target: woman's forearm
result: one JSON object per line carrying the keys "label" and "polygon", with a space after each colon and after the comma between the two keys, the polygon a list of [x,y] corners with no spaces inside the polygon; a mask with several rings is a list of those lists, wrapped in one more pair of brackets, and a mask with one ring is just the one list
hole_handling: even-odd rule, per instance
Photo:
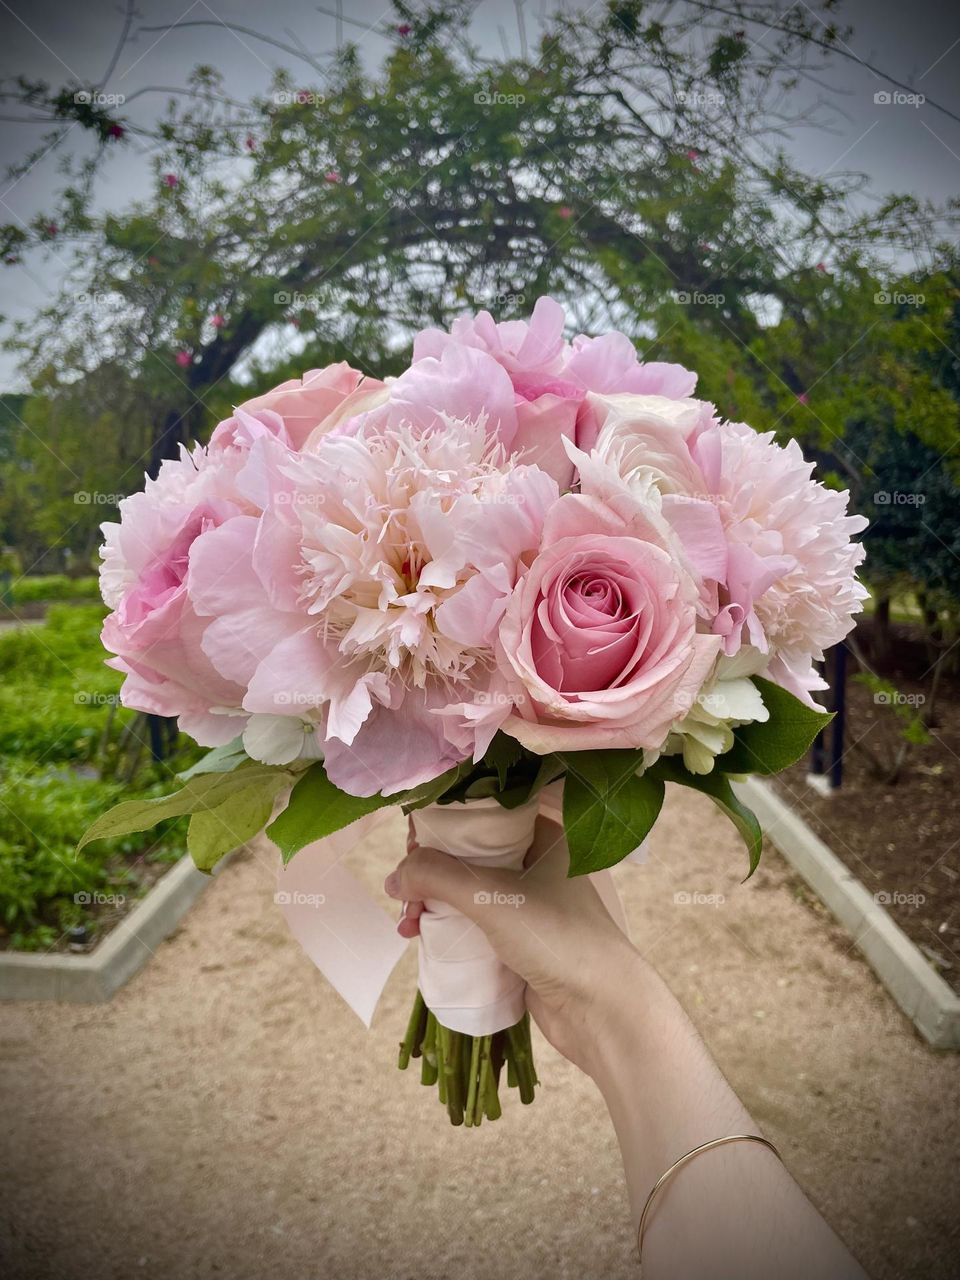
{"label": "woman's forearm", "polygon": [[[786,1280],[862,1280],[864,1273],[771,1151],[758,1143],[734,1143],[701,1154],[678,1172],[659,1193],[645,1232],[643,1262],[646,1280],[730,1280],[767,1280],[773,1274]],[[629,973],[618,976],[616,1004],[601,1013],[592,1072],[607,1104],[621,1148],[635,1225],[654,1183],[675,1160],[706,1141],[729,1134],[758,1132],[757,1126],[716,1067],[694,1027],[660,978],[639,956],[632,957]]]}
{"label": "woman's forearm", "polygon": [[[533,859],[523,879],[523,908],[503,905],[517,890],[516,872],[487,872],[480,881],[475,871],[435,850],[415,849],[387,881],[387,893],[408,903],[434,898],[449,902],[485,930],[504,962],[527,981],[527,1006],[552,1045],[593,1077],[606,1100],[620,1144],[636,1225],[651,1187],[676,1160],[712,1138],[758,1131],[755,1123],[726,1082],[679,1003],[615,925],[586,876],[569,878],[566,848],[552,823],[540,820]],[[658,1194],[643,1245],[644,1280],[864,1280],[864,1274],[768,1147],[737,1142],[696,1155]]]}

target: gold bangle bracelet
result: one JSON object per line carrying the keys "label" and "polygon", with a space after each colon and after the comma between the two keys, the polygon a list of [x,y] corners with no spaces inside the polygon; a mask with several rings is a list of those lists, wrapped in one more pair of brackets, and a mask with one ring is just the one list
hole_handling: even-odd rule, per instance
{"label": "gold bangle bracelet", "polygon": [[638,1260],[642,1269],[642,1247],[647,1219],[658,1194],[679,1170],[698,1155],[715,1148],[734,1142],[756,1142],[770,1149],[782,1163],[782,1158],[774,1144],[764,1137],[754,1134],[736,1134],[720,1137],[706,1142],[683,1155],[663,1173],[648,1195],[639,1222],[637,1237]]}

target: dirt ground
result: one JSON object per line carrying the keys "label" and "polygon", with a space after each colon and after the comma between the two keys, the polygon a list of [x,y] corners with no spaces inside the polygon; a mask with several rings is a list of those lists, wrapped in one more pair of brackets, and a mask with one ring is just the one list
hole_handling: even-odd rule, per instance
{"label": "dirt ground", "polygon": [[809,757],[776,777],[774,785],[895,919],[949,984],[960,993],[960,805],[956,804],[960,780],[960,680],[952,673],[942,680],[928,742],[911,746],[896,777],[884,776],[880,767],[889,770],[904,745],[905,718],[924,708],[930,685],[928,652],[903,628],[896,628],[893,659],[882,669],[896,687],[900,714],[887,702],[878,703],[872,690],[855,679],[856,663],[850,660],[852,678],[847,682],[847,722],[844,742],[843,787],[824,797],[808,786]]}
{"label": "dirt ground", "polygon": [[[0,1051],[3,1150],[0,1160],[0,1269],[10,1280],[228,1277],[232,1280],[355,1280],[554,1276],[636,1277],[633,1242],[617,1150],[602,1102],[591,1084],[537,1039],[542,1090],[531,1108],[509,1099],[501,1122],[473,1131],[451,1130],[433,1092],[392,1067],[416,977],[412,949],[393,977],[369,1034],[291,941],[273,902],[272,862],[256,851],[231,862],[144,971],[106,1006],[6,1005]],[[936,1053],[919,1040],[840,931],[810,903],[778,855],[770,852],[757,876],[743,887],[744,851],[702,796],[673,796],[655,833],[648,866],[618,869],[634,940],[658,967],[696,1021],[729,1078],[809,1194],[877,1279],[953,1277],[960,1243],[956,1174],[960,1059]],[[373,884],[399,856],[400,822],[382,827],[361,851]],[[725,895],[719,906],[676,901],[675,895]]]}

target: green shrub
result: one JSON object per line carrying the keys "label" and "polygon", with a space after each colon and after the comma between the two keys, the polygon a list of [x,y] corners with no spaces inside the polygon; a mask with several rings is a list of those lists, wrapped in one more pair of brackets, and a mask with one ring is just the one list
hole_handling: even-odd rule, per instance
{"label": "green shrub", "polygon": [[102,911],[94,894],[134,896],[142,884],[143,861],[172,860],[185,848],[185,821],[170,825],[159,839],[156,831],[87,846],[78,857],[74,851],[80,835],[100,813],[123,798],[170,791],[172,771],[183,768],[201,752],[190,744],[173,759],[155,765],[143,749],[134,780],[128,785],[111,779],[120,736],[137,714],[118,705],[122,676],[105,665],[105,654],[98,637],[105,609],[93,604],[53,606],[42,626],[0,631],[0,781],[3,803],[0,807],[0,942],[21,949],[45,949],[55,945],[70,925],[84,921],[95,930]]}
{"label": "green shrub", "polygon": [[[28,950],[49,948],[70,926],[86,920],[95,934],[99,907],[96,895],[136,897],[143,878],[136,866],[145,857],[149,862],[175,860],[184,849],[185,823],[169,824],[160,838],[155,831],[88,845],[78,857],[74,851],[79,834],[104,810],[124,797],[126,789],[121,785],[73,775],[70,770],[21,771],[15,763],[2,771],[4,804],[0,809],[0,938],[5,933],[10,946]],[[160,791],[164,788],[157,785],[147,790]]]}
{"label": "green shrub", "polygon": [[36,602],[76,600],[96,601],[100,598],[98,578],[94,576],[72,577],[65,575],[45,575],[20,578],[12,583],[10,591],[13,606]]}
{"label": "green shrub", "polygon": [[[104,664],[105,654],[98,637],[104,609],[96,605],[52,607],[44,625],[0,632],[0,755],[26,756],[43,762],[88,761],[96,750],[105,723],[116,700],[123,677]],[[133,714],[119,709],[113,715],[121,724]]]}

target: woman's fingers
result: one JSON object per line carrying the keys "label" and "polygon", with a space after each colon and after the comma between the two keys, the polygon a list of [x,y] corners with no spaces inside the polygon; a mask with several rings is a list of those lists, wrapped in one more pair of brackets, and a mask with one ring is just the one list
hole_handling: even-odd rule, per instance
{"label": "woman's fingers", "polygon": [[384,888],[388,896],[410,903],[422,903],[425,898],[435,898],[445,902],[466,914],[470,914],[475,876],[460,860],[433,849],[416,847],[385,880]]}
{"label": "woman's fingers", "polygon": [[[397,932],[404,938],[411,938],[419,936],[419,918],[425,908],[422,900],[404,901],[401,917],[397,927]],[[418,847],[412,816],[408,816],[406,850],[408,855]]]}
{"label": "woman's fingers", "polygon": [[533,842],[524,860],[524,866],[526,873],[536,869],[538,879],[544,876],[554,879],[564,879],[568,875],[569,857],[563,827],[557,822],[541,815],[537,818]]}
{"label": "woman's fingers", "polygon": [[423,901],[409,901],[404,903],[401,917],[396,930],[403,938],[412,938],[418,936],[420,931],[419,921],[424,909]]}

